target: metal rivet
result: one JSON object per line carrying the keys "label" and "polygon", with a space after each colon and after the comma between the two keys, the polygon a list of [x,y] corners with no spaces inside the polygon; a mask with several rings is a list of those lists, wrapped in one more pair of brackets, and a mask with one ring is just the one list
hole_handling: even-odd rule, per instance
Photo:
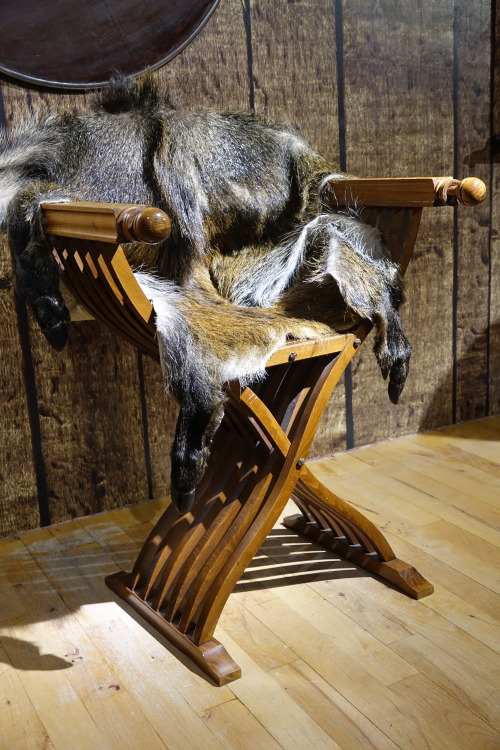
{"label": "metal rivet", "polygon": [[353,343],[353,347],[356,349],[360,346],[362,342],[360,338],[356,338]]}
{"label": "metal rivet", "polygon": [[299,458],[296,464],[296,468],[299,469],[305,464],[305,458]]}
{"label": "metal rivet", "polygon": [[294,361],[297,357],[297,353],[295,352],[291,352],[289,356],[289,361]]}

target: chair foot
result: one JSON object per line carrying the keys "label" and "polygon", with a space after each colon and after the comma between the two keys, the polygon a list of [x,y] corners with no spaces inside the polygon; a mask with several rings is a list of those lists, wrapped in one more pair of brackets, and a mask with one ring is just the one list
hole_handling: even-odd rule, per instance
{"label": "chair foot", "polygon": [[214,681],[218,686],[222,686],[241,677],[241,669],[231,657],[221,643],[213,637],[204,643],[197,644],[186,634],[177,629],[173,623],[168,621],[129,587],[130,574],[120,572],[109,576],[105,580],[106,585],[136,610],[141,617],[150,623],[153,627],[176,647],[196,663],[198,667]]}
{"label": "chair foot", "polygon": [[306,467],[296,486],[292,496],[301,513],[284,519],[284,525],[314,540],[327,549],[334,551],[363,568],[383,578],[400,590],[413,598],[420,599],[433,593],[434,588],[414,567],[398,559],[384,535],[369,519],[351,505],[336,495],[321,483]]}
{"label": "chair foot", "polygon": [[359,545],[350,544],[343,538],[335,537],[333,531],[326,529],[321,529],[318,524],[307,520],[304,516],[297,514],[283,519],[284,525],[315,541],[325,548],[334,551],[342,557],[379,576],[392,584],[399,590],[416,599],[420,599],[433,593],[434,587],[411,565],[397,558],[387,561],[379,560],[375,553],[365,553]]}

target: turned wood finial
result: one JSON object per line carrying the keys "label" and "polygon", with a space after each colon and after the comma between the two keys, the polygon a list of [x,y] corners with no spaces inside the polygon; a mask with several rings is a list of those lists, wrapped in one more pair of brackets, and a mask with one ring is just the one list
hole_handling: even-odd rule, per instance
{"label": "turned wood finial", "polygon": [[159,209],[151,207],[131,206],[124,209],[118,216],[116,221],[118,234],[120,235],[120,240],[124,242],[144,242],[150,244],[157,244],[165,240],[171,232],[171,222],[168,216],[164,212]]}
{"label": "turned wood finial", "polygon": [[486,195],[486,187],[483,181],[474,177],[468,177],[461,181],[450,177],[443,178],[434,178],[435,190],[437,202],[442,205],[451,205],[460,204],[468,206],[473,206],[483,201]]}

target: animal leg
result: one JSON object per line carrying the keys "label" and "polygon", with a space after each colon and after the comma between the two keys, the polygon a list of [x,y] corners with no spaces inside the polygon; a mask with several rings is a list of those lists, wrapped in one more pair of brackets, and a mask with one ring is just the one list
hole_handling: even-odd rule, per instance
{"label": "animal leg", "polygon": [[161,365],[164,378],[165,389],[174,396],[180,406],[171,453],[171,494],[173,503],[182,514],[188,512],[194,502],[196,486],[203,475],[207,464],[213,437],[223,417],[225,398],[220,380],[216,378],[213,368],[208,367],[205,361],[208,355],[209,345],[196,339],[191,329],[188,303],[185,290],[172,281],[139,271],[134,274],[138,282],[154,306]]}
{"label": "animal leg", "polygon": [[171,453],[171,492],[172,500],[180,513],[187,513],[192,506],[195,498],[196,485],[204,474],[209,456],[211,444],[216,431],[223,417],[225,400],[221,392],[213,392],[208,400],[201,401],[199,392],[191,393],[183,393]]}
{"label": "animal leg", "polygon": [[30,191],[20,195],[9,208],[7,223],[10,246],[13,254],[15,270],[15,286],[16,290],[25,303],[31,307],[35,317],[48,341],[58,351],[63,349],[67,341],[67,326],[70,316],[59,289],[59,284],[61,272],[52,253],[52,246],[44,230],[40,204],[45,201],[61,200],[61,194],[52,189],[48,191]]}
{"label": "animal leg", "polygon": [[397,403],[408,374],[411,346],[403,330],[398,310],[403,300],[403,281],[397,266],[391,259],[382,241],[378,230],[351,217],[334,215],[327,220],[318,240],[325,242],[324,270],[334,278],[347,305],[357,314],[372,321],[376,329],[374,352],[384,377],[389,376],[388,394],[393,404]]}
{"label": "animal leg", "polygon": [[196,486],[205,471],[213,438],[223,416],[226,399],[223,384],[234,379],[246,383],[264,377],[267,358],[292,335],[296,338],[314,338],[329,331],[328,327],[288,318],[275,310],[237,306],[223,299],[209,283],[205,286],[193,283],[190,288],[180,286],[169,280],[138,271],[135,277],[154,307],[161,362],[166,390],[181,404],[171,454],[171,492],[173,501],[180,512],[186,513],[194,502]]}

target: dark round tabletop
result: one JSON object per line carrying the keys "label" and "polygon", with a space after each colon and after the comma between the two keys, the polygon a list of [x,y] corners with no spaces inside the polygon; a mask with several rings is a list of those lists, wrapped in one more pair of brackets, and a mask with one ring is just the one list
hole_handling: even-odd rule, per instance
{"label": "dark round tabletop", "polygon": [[157,68],[167,62],[185,47],[202,28],[217,6],[218,0],[1,0],[0,70],[9,75],[35,84],[67,88],[88,88],[102,85],[108,81],[112,72],[118,70],[126,74],[136,74],[147,68]]}

